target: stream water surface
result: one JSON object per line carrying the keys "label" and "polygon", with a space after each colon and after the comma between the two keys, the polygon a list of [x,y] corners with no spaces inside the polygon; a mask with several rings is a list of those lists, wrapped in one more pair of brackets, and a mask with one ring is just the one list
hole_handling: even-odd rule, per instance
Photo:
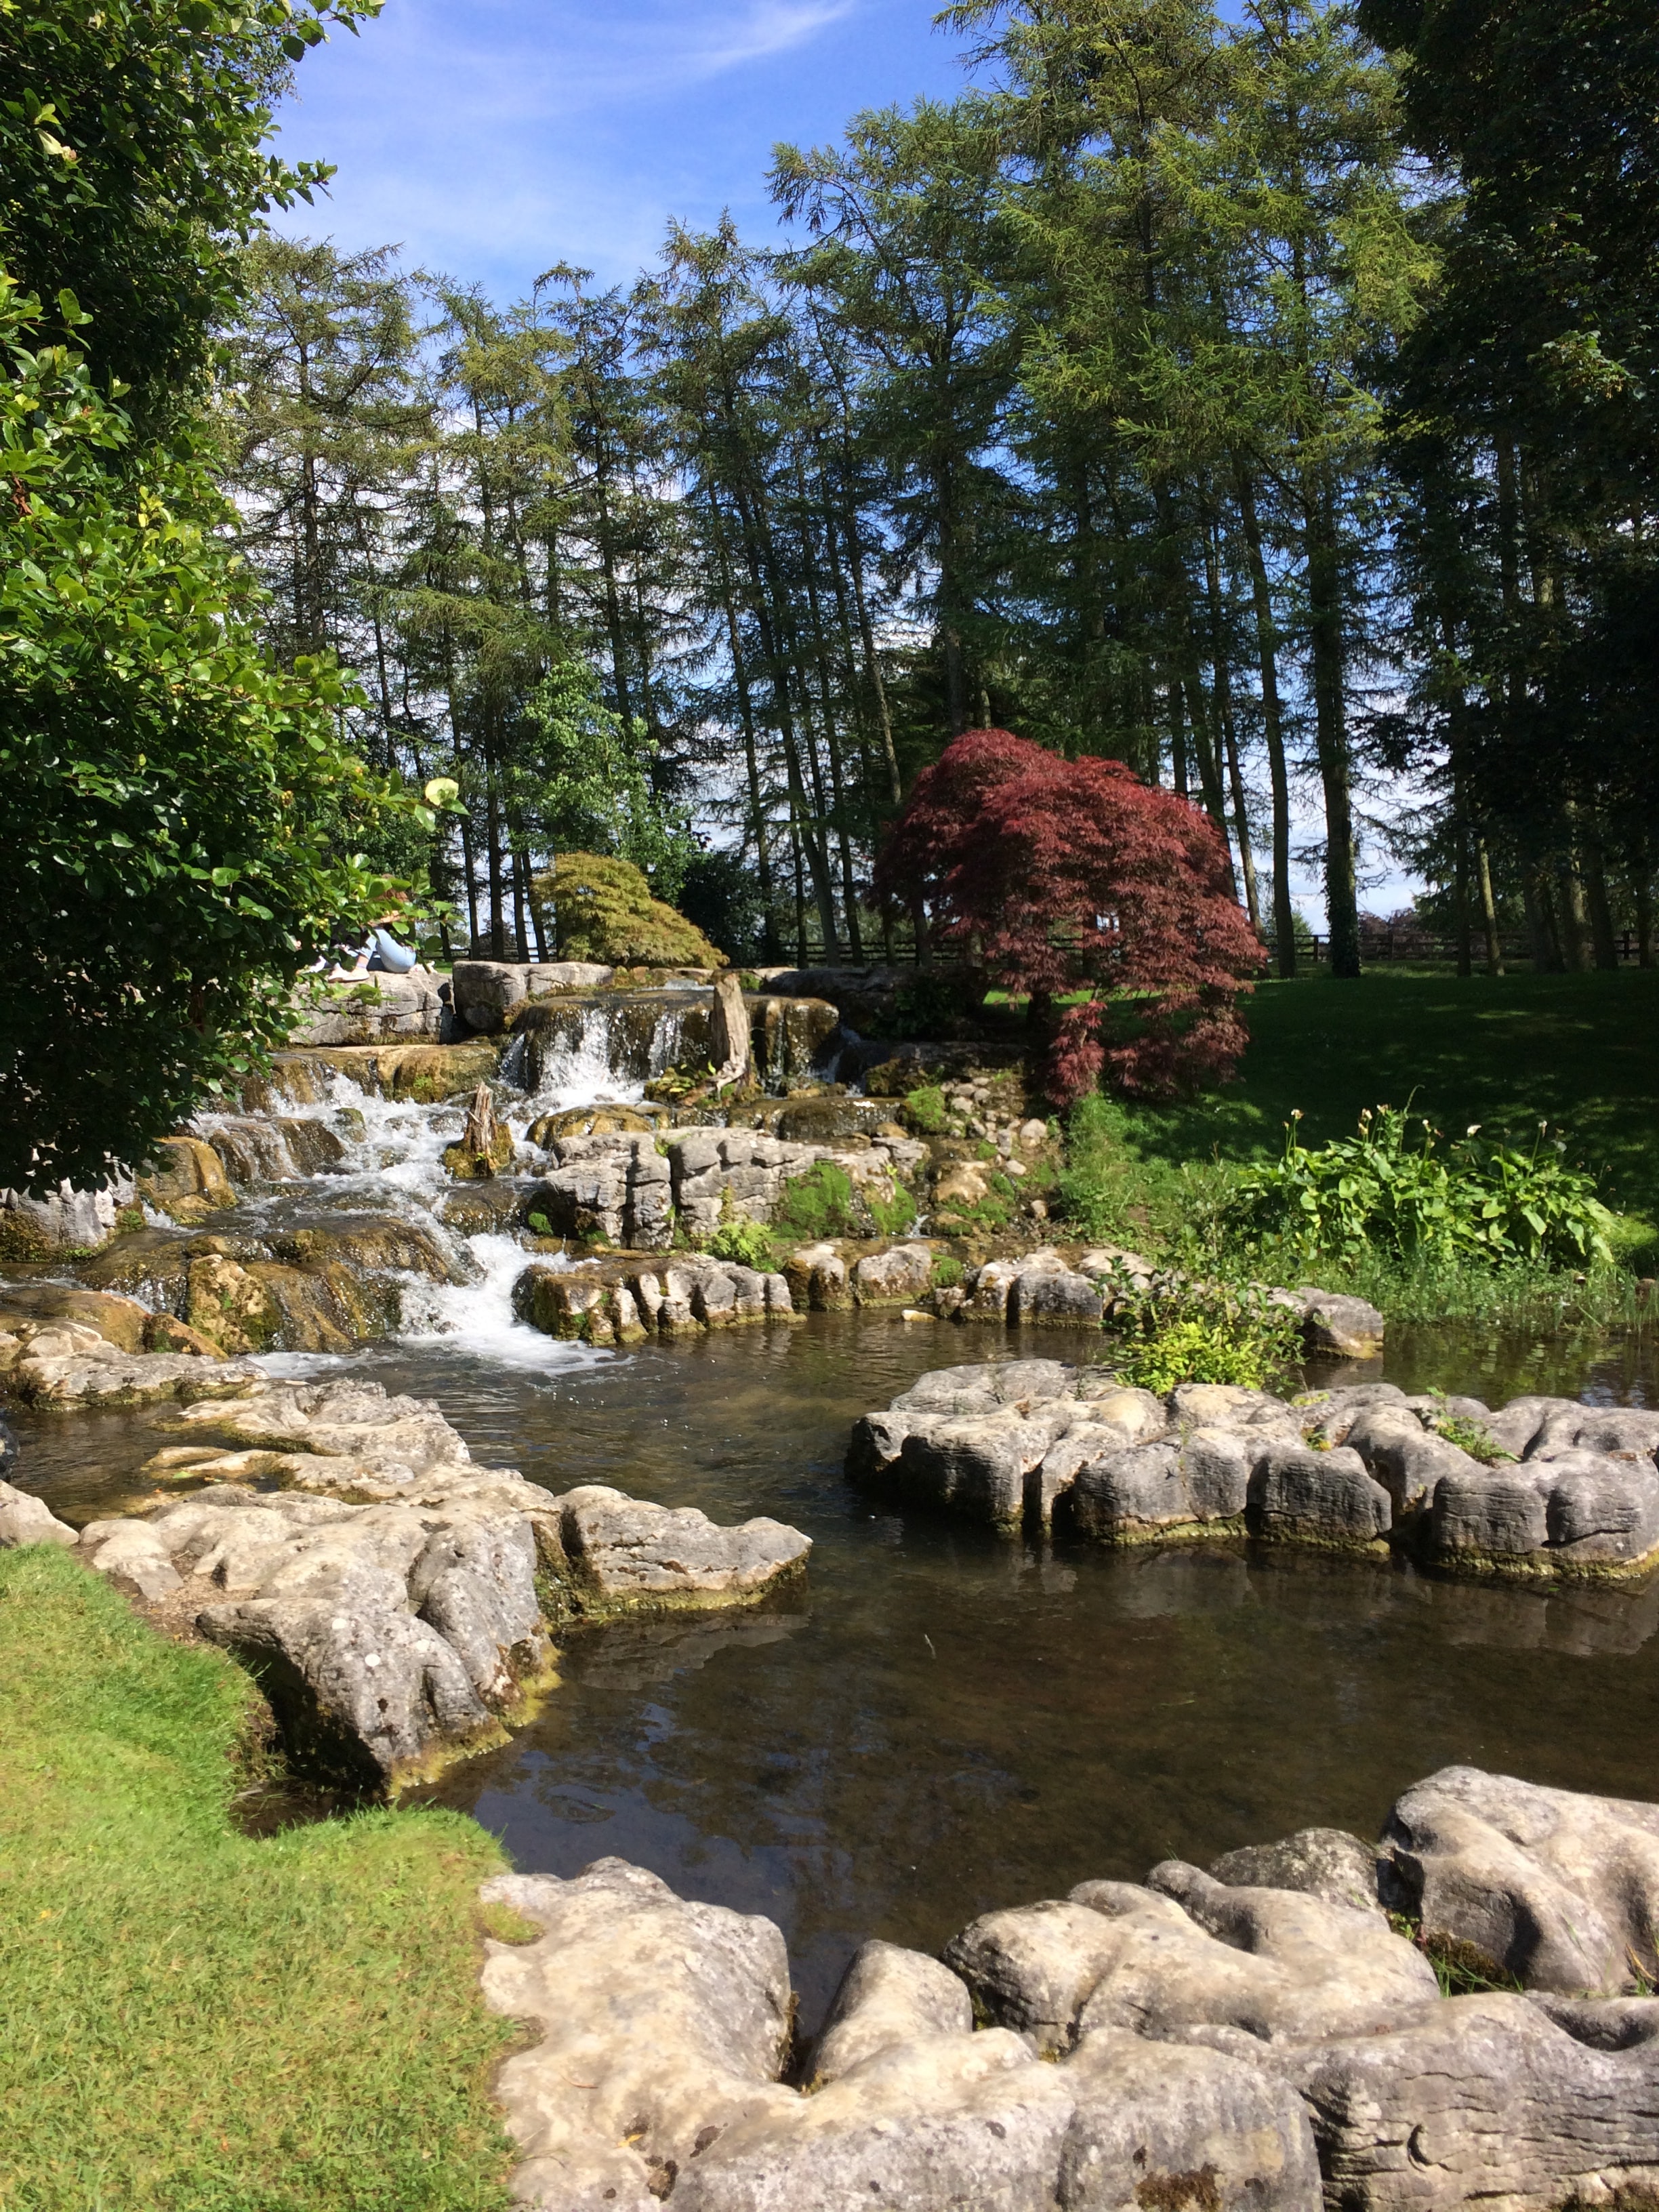
{"label": "stream water surface", "polygon": [[[455,1766],[429,1794],[498,1832],[520,1868],[567,1875],[611,1852],[654,1869],[683,1893],[769,1914],[787,1936],[806,2029],[813,2028],[853,1948],[869,1934],[932,1949],[980,1911],[1056,1894],[1091,1875],[1139,1879],[1162,1856],[1195,1860],[1317,1822],[1374,1833],[1392,1798],[1411,1781],[1456,1759],[1570,1788],[1659,1798],[1659,1587],[1548,1591],[1436,1580],[1407,1568],[1237,1546],[1116,1553],[1012,1544],[963,1524],[875,1508],[841,1474],[849,1422],[934,1365],[1008,1352],[1006,1336],[853,1313],[610,1354],[551,1342],[510,1322],[486,1277],[405,1339],[345,1359],[275,1358],[285,1371],[355,1373],[437,1400],[482,1462],[513,1465],[554,1490],[594,1480],[729,1522],[767,1513],[806,1530],[815,1546],[805,1582],[763,1610],[599,1627],[573,1638],[544,1714],[501,1750]],[[1653,1349],[1493,1340],[1437,1330],[1399,1334],[1382,1371],[1408,1386],[1469,1389],[1495,1403],[1522,1389],[1569,1389],[1608,1403],[1659,1403]],[[146,1413],[24,1419],[21,1477],[78,1519],[121,1492],[156,1441]],[[1020,1352],[1098,1357],[1102,1341],[1045,1331]]]}

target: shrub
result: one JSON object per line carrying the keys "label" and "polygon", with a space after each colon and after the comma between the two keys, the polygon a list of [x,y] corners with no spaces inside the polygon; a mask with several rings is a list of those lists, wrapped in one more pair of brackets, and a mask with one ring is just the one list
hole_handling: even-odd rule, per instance
{"label": "shrub", "polygon": [[1108,1279],[1109,1326],[1127,1332],[1130,1342],[1114,1362],[1124,1383],[1161,1393],[1187,1381],[1265,1388],[1295,1370],[1302,1351],[1298,1314],[1273,1298],[1265,1286],[1159,1277],[1146,1284],[1123,1276]]}
{"label": "shrub", "polygon": [[592,961],[618,966],[722,966],[724,957],[692,923],[670,906],[653,896],[644,874],[634,864],[617,857],[574,853],[558,856],[551,871],[535,880],[534,895],[543,912],[552,915],[558,958]]}
{"label": "shrub", "polygon": [[897,1184],[891,1200],[884,1200],[873,1192],[866,1192],[865,1201],[877,1233],[885,1236],[898,1236],[910,1227],[916,1218],[917,1206],[914,1195],[904,1185]]}
{"label": "shrub", "polygon": [[1227,1208],[1227,1226],[1243,1243],[1307,1259],[1355,1260],[1376,1250],[1405,1260],[1480,1261],[1492,1267],[1519,1261],[1568,1266],[1611,1261],[1611,1215],[1597,1199],[1593,1177],[1565,1164],[1564,1143],[1547,1140],[1544,1123],[1530,1152],[1475,1143],[1476,1129],[1442,1153],[1437,1133],[1424,1118],[1384,1106],[1361,1115],[1358,1136],[1310,1150],[1297,1143],[1294,1116],[1280,1161],[1244,1170]]}
{"label": "shrub", "polygon": [[712,1257],[730,1261],[764,1273],[775,1271],[777,1257],[772,1232],[763,1224],[744,1219],[735,1219],[721,1225],[702,1247]]}
{"label": "shrub", "polygon": [[807,1174],[788,1182],[775,1217],[775,1225],[805,1242],[852,1233],[855,1228],[853,1184],[846,1172],[829,1161],[819,1160]]}

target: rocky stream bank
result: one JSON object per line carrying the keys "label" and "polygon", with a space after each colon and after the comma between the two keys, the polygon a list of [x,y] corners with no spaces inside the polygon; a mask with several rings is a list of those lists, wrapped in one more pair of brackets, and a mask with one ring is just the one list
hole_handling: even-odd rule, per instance
{"label": "rocky stream bank", "polygon": [[514,2193],[538,2212],[646,2212],[664,2201],[698,2212],[1425,2212],[1479,2203],[1514,2212],[1650,2205],[1659,2178],[1658,1806],[1555,1791],[1464,1765],[1436,1772],[1396,1801],[1376,1846],[1328,1828],[1233,1852],[1206,1869],[1168,1859],[1137,1882],[1086,1881],[1063,1898],[984,1913],[933,1956],[872,1940],[858,1950],[816,2043],[797,2048],[786,1942],[771,1920],[680,1898],[653,1874],[613,1856],[568,1880],[507,1875],[484,1888],[538,1930],[528,1944],[489,1943],[483,1986],[491,2008],[528,2023],[539,2039],[502,2068],[497,2091],[522,2156]]}

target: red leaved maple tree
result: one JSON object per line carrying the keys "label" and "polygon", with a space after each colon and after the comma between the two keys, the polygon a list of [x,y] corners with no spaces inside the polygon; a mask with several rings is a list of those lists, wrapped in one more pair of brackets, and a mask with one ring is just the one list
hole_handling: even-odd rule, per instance
{"label": "red leaved maple tree", "polygon": [[925,899],[936,939],[969,951],[1009,994],[1032,999],[1040,1014],[1063,1000],[1050,1044],[1046,1084],[1052,1097],[1066,1104],[1096,1086],[1105,1072],[1123,1091],[1157,1096],[1227,1076],[1248,1042],[1238,1006],[1264,962],[1263,946],[1234,895],[1225,842],[1211,818],[1184,799],[1139,780],[1124,763],[1090,756],[1070,761],[1002,729],[966,732],[919,779],[877,866],[878,884],[903,899]]}

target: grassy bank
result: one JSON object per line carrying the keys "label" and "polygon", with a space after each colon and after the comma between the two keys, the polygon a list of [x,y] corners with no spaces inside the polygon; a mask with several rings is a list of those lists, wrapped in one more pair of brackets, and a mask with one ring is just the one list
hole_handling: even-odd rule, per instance
{"label": "grassy bank", "polygon": [[1310,1147],[1352,1135],[1361,1109],[1407,1100],[1455,1140],[1476,1122],[1486,1138],[1531,1147],[1541,1120],[1598,1178],[1601,1197],[1623,1216],[1611,1233],[1620,1265],[1586,1270],[1517,1264],[1499,1267],[1373,1254],[1345,1267],[1328,1261],[1314,1271],[1323,1284],[1365,1295],[1396,1319],[1462,1318],[1502,1326],[1628,1325],[1648,1317],[1635,1279],[1658,1262],[1659,1152],[1651,1138],[1659,1091],[1659,973],[1476,979],[1391,971],[1343,984],[1322,977],[1264,986],[1249,1006],[1252,1043],[1234,1083],[1194,1101],[1164,1108],[1092,1099],[1072,1116],[1064,1196],[1075,1233],[1135,1243],[1188,1263],[1223,1264],[1218,1213],[1241,1163],[1280,1153],[1287,1121],[1300,1112],[1299,1140]]}
{"label": "grassy bank", "polygon": [[165,1643],[101,1581],[48,1547],[0,1553],[0,2208],[8,2212],[498,2212],[510,2149],[490,2109],[486,2082],[513,2030],[483,2013],[477,1992],[479,1881],[501,1863],[493,1842],[468,1820],[438,1810],[377,1812],[253,1841],[228,1819],[238,1754],[255,1704],[249,1680],[220,1653]]}
{"label": "grassy bank", "polygon": [[1303,1111],[1302,1141],[1311,1146],[1352,1134],[1362,1108],[1413,1103],[1451,1135],[1478,1121],[1487,1135],[1528,1143],[1540,1118],[1569,1136],[1571,1152],[1599,1172],[1604,1201],[1619,1210],[1659,1218],[1659,1147],[1653,1139],[1659,1101],[1659,971],[1468,978],[1385,969],[1346,982],[1323,976],[1263,983],[1245,1007],[1251,1042],[1235,1083],[1177,1109],[1133,1109],[1127,1119],[1137,1146],[1149,1160],[1237,1159],[1279,1150],[1291,1111]]}

